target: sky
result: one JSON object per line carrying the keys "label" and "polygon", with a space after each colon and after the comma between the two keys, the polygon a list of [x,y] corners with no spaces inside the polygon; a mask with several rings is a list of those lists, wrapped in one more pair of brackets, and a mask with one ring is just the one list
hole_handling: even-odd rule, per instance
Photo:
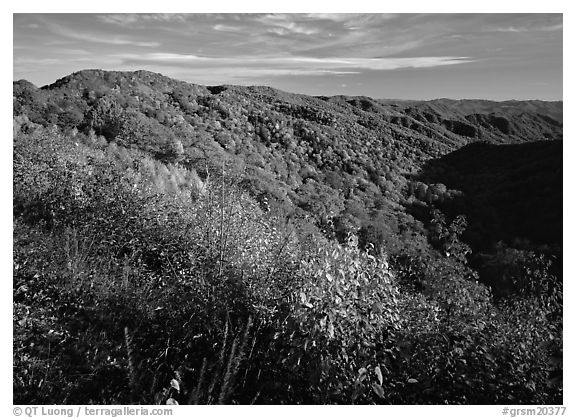
{"label": "sky", "polygon": [[241,85],[265,85],[291,92],[315,95],[364,95],[376,98],[404,99],[473,98],[498,100],[519,99],[562,100],[563,32],[563,15],[559,14],[361,14],[332,13],[274,14],[13,14],[13,80],[26,79],[41,87],[75,71],[92,68],[111,70],[150,70],[181,80],[204,85],[234,84]]}

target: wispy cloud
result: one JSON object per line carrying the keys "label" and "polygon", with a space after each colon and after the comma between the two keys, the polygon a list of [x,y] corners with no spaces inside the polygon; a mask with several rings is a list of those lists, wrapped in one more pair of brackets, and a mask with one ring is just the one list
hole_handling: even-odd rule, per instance
{"label": "wispy cloud", "polygon": [[330,21],[334,23],[339,24],[345,27],[353,27],[382,24],[386,22],[397,18],[403,15],[395,14],[378,13],[376,14],[346,13],[309,13],[307,14],[299,15],[303,19],[313,21]]}
{"label": "wispy cloud", "polygon": [[239,26],[235,26],[224,24],[217,24],[212,27],[213,30],[224,32],[240,32],[244,30],[244,28]]}
{"label": "wispy cloud", "polygon": [[141,23],[159,22],[164,23],[174,22],[181,23],[186,21],[187,17],[192,15],[169,13],[152,14],[138,13],[130,13],[126,14],[116,14],[98,15],[97,19],[102,22],[112,24],[123,26]]}
{"label": "wispy cloud", "polygon": [[91,62],[91,59],[87,57],[79,57],[63,59],[64,58],[51,58],[47,57],[43,58],[23,57],[16,57],[13,62],[14,69],[16,70],[29,72],[37,70],[40,68],[46,69],[47,67],[54,66],[58,66],[64,63],[71,65],[84,65],[89,62]]}
{"label": "wispy cloud", "polygon": [[88,42],[112,45],[128,45],[142,47],[156,47],[160,46],[160,42],[150,41],[136,40],[120,36],[110,36],[74,30],[55,24],[49,24],[49,28],[55,33],[66,38]]}
{"label": "wispy cloud", "polygon": [[319,32],[318,28],[308,24],[305,22],[298,22],[300,15],[294,14],[266,14],[257,19],[259,22],[269,27],[268,31],[281,35],[296,34],[311,35]]}
{"label": "wispy cloud", "polygon": [[304,15],[307,19],[316,20],[318,19],[323,20],[328,20],[336,22],[343,22],[348,21],[360,15],[361,14],[339,13],[309,13]]}
{"label": "wispy cloud", "polygon": [[530,14],[528,15],[513,15],[509,17],[506,15],[501,16],[497,15],[492,21],[486,22],[489,24],[485,27],[489,31],[507,33],[521,33],[554,32],[563,30],[563,14]]}
{"label": "wispy cloud", "polygon": [[163,66],[185,68],[191,71],[211,72],[218,71],[224,71],[228,74],[237,76],[241,71],[243,77],[257,77],[264,74],[268,76],[280,75],[315,75],[338,74],[353,74],[368,70],[394,70],[404,68],[427,68],[441,66],[462,64],[472,62],[470,57],[413,57],[391,58],[317,58],[301,56],[280,56],[258,57],[243,56],[237,57],[209,57],[193,55],[168,53],[149,53],[147,54],[136,54],[118,55],[124,64],[133,64]]}
{"label": "wispy cloud", "polygon": [[498,32],[520,33],[525,32],[546,32],[559,31],[563,30],[563,22],[562,23],[552,25],[536,27],[522,26],[515,26],[501,27],[492,29],[493,31]]}

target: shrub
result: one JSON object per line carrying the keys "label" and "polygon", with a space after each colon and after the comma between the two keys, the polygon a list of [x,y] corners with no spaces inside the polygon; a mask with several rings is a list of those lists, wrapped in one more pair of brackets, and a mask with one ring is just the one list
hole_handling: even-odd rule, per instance
{"label": "shrub", "polygon": [[[422,242],[413,240],[411,250],[397,253],[389,265],[384,244],[376,256],[367,238],[360,249],[357,238],[350,233],[341,244],[322,236],[313,222],[295,214],[289,220],[241,190],[246,178],[226,163],[200,181],[195,171],[154,160],[142,152],[111,145],[101,151],[56,131],[40,128],[29,134],[20,131],[14,141],[14,390],[16,403],[535,403],[562,402],[562,288],[543,257],[525,253],[516,280],[519,292],[495,303],[488,288],[477,282],[477,275],[456,256],[422,251]],[[457,219],[450,226],[438,215],[434,238],[440,249],[457,249],[464,224]]]}

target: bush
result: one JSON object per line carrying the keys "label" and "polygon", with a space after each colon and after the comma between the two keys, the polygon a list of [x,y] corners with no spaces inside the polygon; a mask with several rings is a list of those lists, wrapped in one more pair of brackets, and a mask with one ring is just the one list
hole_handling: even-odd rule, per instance
{"label": "bush", "polygon": [[[389,265],[384,246],[376,256],[367,239],[359,249],[357,236],[349,234],[341,244],[323,237],[312,222],[296,215],[288,220],[242,190],[243,174],[225,164],[201,181],[194,171],[156,161],[143,153],[114,145],[99,150],[56,131],[40,128],[31,133],[18,132],[14,146],[14,403],[354,403],[549,403],[562,401],[562,290],[545,259],[526,253],[517,281],[521,291],[495,303],[488,288],[477,282],[477,275],[457,257],[417,251],[398,253]],[[458,247],[463,224],[455,221],[449,227],[439,218],[436,238],[441,249]]]}

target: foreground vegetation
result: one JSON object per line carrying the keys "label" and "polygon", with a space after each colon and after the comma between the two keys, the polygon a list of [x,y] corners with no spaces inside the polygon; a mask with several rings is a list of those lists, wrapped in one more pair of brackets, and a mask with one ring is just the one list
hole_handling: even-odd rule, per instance
{"label": "foreground vegetation", "polygon": [[448,404],[493,403],[544,404],[562,403],[562,282],[552,273],[550,260],[534,251],[501,247],[492,264],[510,268],[507,278],[515,284],[505,296],[495,297],[466,263],[471,247],[460,239],[467,228],[465,217],[447,218],[441,211],[431,211],[427,234],[408,237],[413,247],[388,251],[385,240],[366,239],[372,228],[339,236],[328,219],[324,224],[305,212],[285,213],[248,187],[246,167],[232,162],[198,171],[174,158],[180,153],[177,146],[164,159],[138,147],[126,147],[90,131],[86,134],[58,126],[44,127],[19,116],[14,123],[14,403],[68,403],[72,404],[151,403],[325,403]]}

